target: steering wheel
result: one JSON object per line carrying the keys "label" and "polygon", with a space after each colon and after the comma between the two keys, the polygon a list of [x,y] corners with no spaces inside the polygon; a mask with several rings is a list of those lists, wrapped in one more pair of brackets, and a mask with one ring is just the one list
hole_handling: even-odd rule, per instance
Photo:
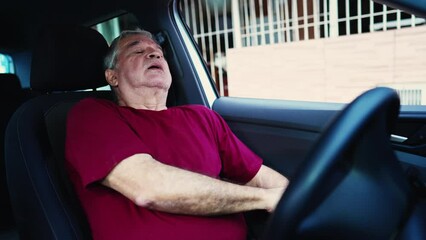
{"label": "steering wheel", "polygon": [[396,92],[390,88],[378,87],[365,92],[344,108],[333,120],[320,137],[290,183],[269,220],[265,233],[264,239],[270,240],[279,239],[384,239],[392,239],[404,220],[410,204],[410,187],[401,167],[391,147],[390,140],[390,132],[395,123],[399,113],[399,98]]}

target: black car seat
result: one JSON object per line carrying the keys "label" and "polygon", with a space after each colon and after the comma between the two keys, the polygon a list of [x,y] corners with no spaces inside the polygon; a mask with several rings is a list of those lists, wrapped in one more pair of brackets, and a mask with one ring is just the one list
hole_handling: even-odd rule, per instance
{"label": "black car seat", "polygon": [[89,89],[95,89],[106,85],[102,65],[102,60],[108,48],[106,40],[96,31],[87,27],[64,25],[51,25],[43,27],[39,32],[33,53],[30,84],[33,91],[37,91],[39,95],[23,103],[13,115],[7,127],[5,142],[5,157],[8,185],[17,228],[21,239],[91,239],[90,230],[83,212],[67,177],[64,167],[64,145],[66,116],[69,109],[80,99],[91,96],[112,99],[111,91],[79,91]]}
{"label": "black car seat", "polygon": [[25,95],[24,91],[21,86],[19,78],[16,74],[8,73],[2,73],[0,76],[0,82],[2,86],[0,89],[1,93],[0,94],[1,111],[0,124],[0,184],[0,231],[8,231],[14,228],[15,223],[13,218],[11,206],[9,198],[9,194],[6,181],[6,177],[4,155],[4,138],[5,130],[10,118],[16,109],[23,103],[25,99]]}

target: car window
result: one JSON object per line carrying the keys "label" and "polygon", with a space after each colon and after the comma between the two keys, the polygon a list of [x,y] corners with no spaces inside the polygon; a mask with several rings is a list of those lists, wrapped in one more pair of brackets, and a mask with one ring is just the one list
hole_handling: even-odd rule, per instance
{"label": "car window", "polygon": [[330,102],[349,102],[365,90],[379,86],[385,86],[397,89],[403,105],[426,105],[426,61],[424,57],[426,53],[426,27],[424,19],[369,0],[343,1],[315,0],[229,0],[221,1],[181,0],[179,4],[183,20],[191,31],[221,96]]}
{"label": "car window", "polygon": [[92,27],[96,30],[102,34],[109,44],[118,36],[122,30],[129,29],[134,29],[139,26],[138,22],[135,16],[131,13],[122,13],[122,14],[107,20],[99,23]]}
{"label": "car window", "polygon": [[10,55],[0,53],[0,73],[15,73],[14,64],[12,59]]}

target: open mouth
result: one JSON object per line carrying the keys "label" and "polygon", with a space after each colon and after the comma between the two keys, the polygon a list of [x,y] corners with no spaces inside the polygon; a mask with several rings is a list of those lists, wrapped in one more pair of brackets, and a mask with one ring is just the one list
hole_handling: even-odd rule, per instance
{"label": "open mouth", "polygon": [[162,68],[160,64],[154,64],[150,66],[149,65],[148,70],[162,70]]}

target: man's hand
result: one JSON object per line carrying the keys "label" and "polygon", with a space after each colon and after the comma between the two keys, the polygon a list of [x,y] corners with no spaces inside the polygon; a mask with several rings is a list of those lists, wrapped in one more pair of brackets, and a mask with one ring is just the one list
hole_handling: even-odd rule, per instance
{"label": "man's hand", "polygon": [[273,212],[286,189],[289,183],[288,179],[279,173],[272,169],[264,165],[260,169],[253,179],[249,181],[246,185],[264,189],[268,191],[268,197],[269,206],[266,210],[269,212]]}
{"label": "man's hand", "polygon": [[271,213],[272,212],[274,211],[285,190],[285,187],[281,187],[277,188],[273,188],[267,189],[268,192],[267,197],[269,204],[268,203],[269,207],[266,210]]}

